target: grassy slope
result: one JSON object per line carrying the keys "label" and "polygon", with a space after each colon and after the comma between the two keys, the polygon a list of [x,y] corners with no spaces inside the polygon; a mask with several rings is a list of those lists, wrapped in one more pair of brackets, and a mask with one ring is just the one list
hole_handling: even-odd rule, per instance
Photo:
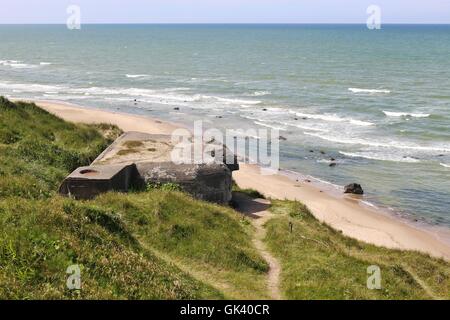
{"label": "grassy slope", "polygon": [[[30,104],[12,103],[0,97],[0,248],[0,298],[142,298],[159,299],[234,298],[255,296],[264,297],[263,281],[267,266],[252,247],[250,239],[251,229],[235,212],[229,209],[196,201],[181,193],[156,189],[128,194],[107,194],[91,201],[76,201],[56,195],[57,187],[66,174],[78,166],[88,164],[121,131],[111,125],[90,126],[69,124]],[[72,264],[81,264],[83,291],[75,292],[66,290],[66,268]]]}
{"label": "grassy slope", "polygon": [[[186,195],[168,188],[150,188],[146,191],[125,194],[109,193],[90,201],[76,201],[56,195],[57,187],[66,174],[78,166],[88,164],[121,131],[110,125],[93,126],[76,125],[65,122],[32,105],[20,103],[14,104],[0,97],[0,298],[143,298],[166,299],[229,298],[266,298],[265,283],[267,265],[258,255],[251,243],[252,228],[247,220],[243,219],[231,209],[194,200]],[[298,203],[275,200],[272,210],[280,216],[268,222],[267,241],[275,256],[279,258],[283,266],[282,288],[286,298],[298,299],[419,298],[450,298],[450,277],[449,264],[418,253],[394,251],[375,247],[344,237],[316,220]],[[81,264],[83,290],[79,292],[66,290],[66,268],[72,264]],[[366,289],[367,265],[377,264],[382,268],[383,289],[378,292]],[[293,223],[293,234],[288,232],[288,222]],[[245,191],[257,197],[250,189]]]}
{"label": "grassy slope", "polygon": [[[268,230],[266,240],[274,255],[280,259],[282,266],[282,288],[286,298],[291,299],[428,299],[435,298],[450,299],[450,264],[440,259],[435,259],[423,254],[409,251],[390,250],[366,244],[349,238],[321,223],[314,218],[304,206],[297,202],[281,201],[274,201],[272,211],[280,215],[267,223]],[[368,290],[366,284],[368,275],[366,268],[371,265],[377,265],[381,268],[382,290]],[[293,224],[293,232],[290,233],[289,223]]]}

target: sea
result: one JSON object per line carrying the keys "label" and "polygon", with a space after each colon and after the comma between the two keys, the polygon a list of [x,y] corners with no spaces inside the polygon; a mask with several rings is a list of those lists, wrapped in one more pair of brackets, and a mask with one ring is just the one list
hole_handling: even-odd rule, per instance
{"label": "sea", "polygon": [[364,202],[388,210],[394,214],[418,223],[450,229],[450,25],[382,25],[381,30],[370,30],[364,25],[244,25],[201,24],[197,25],[151,25],[82,25],[80,30],[70,30],[64,25],[0,25],[0,95],[12,98],[62,101],[90,107],[150,116],[190,125],[197,120],[203,120],[208,126],[222,129],[275,128],[286,139],[280,140],[280,164],[283,169],[307,175],[341,190],[345,184],[359,182],[365,190]]}

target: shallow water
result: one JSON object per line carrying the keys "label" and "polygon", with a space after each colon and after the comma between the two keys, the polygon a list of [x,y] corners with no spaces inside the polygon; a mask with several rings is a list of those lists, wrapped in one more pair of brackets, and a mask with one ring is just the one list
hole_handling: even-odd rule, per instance
{"label": "shallow water", "polygon": [[[71,31],[62,26],[42,26],[0,26],[0,94],[15,97],[60,100],[91,106],[154,116],[190,124],[197,119],[208,121],[207,125],[222,128],[278,128],[287,140],[281,143],[281,164],[283,168],[299,171],[338,185],[359,181],[367,192],[366,199],[428,223],[450,226],[450,61],[450,26],[384,26],[382,30],[372,31],[361,25],[126,25],[84,26],[78,31]],[[335,158],[339,165],[329,168],[329,158]]]}

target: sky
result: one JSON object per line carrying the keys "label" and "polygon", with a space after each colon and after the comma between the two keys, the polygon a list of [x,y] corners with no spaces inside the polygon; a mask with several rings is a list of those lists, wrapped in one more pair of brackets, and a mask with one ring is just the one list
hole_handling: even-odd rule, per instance
{"label": "sky", "polygon": [[450,24],[450,0],[0,0],[0,24],[53,23],[65,23],[69,15],[66,10],[69,5],[78,5],[81,10],[81,23],[88,23],[365,23],[369,15],[365,12],[370,5],[378,5],[381,9],[381,23],[445,23]]}

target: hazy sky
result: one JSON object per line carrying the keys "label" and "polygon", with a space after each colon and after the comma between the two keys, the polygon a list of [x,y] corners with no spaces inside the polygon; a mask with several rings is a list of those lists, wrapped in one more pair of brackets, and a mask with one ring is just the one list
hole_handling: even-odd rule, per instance
{"label": "hazy sky", "polygon": [[0,23],[65,23],[67,18],[66,8],[73,4],[81,7],[81,23],[325,23],[365,23],[367,19],[366,8],[372,4],[380,5],[382,12],[382,23],[450,23],[450,0],[296,0],[69,0],[0,0]]}

